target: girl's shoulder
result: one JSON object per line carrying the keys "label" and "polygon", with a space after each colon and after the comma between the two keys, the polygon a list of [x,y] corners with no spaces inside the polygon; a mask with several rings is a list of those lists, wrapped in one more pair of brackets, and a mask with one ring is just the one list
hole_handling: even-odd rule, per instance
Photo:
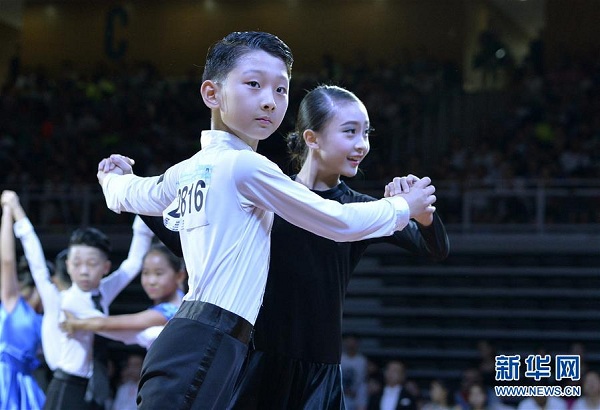
{"label": "girl's shoulder", "polygon": [[342,181],[338,186],[339,190],[344,193],[341,199],[341,203],[365,202],[369,202],[378,200],[372,196],[355,190],[351,188]]}

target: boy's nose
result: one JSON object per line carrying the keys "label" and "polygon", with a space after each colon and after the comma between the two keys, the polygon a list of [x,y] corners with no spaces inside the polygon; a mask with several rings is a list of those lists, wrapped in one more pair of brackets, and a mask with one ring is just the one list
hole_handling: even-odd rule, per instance
{"label": "boy's nose", "polygon": [[264,104],[263,109],[265,110],[269,110],[271,111],[275,109],[276,108],[276,104],[274,102],[272,103]]}
{"label": "boy's nose", "polygon": [[266,92],[262,95],[264,95],[263,109],[266,110],[274,110],[276,107],[275,99],[272,93],[268,92]]}

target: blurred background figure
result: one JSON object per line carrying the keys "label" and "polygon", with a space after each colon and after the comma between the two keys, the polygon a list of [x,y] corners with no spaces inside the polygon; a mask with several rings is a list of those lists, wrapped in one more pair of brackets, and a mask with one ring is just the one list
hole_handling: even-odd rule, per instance
{"label": "blurred background figure", "polygon": [[367,377],[368,365],[367,358],[364,354],[360,352],[360,340],[354,335],[346,335],[343,339],[343,350],[341,358],[342,378],[343,392],[347,410],[362,410],[366,409],[368,396],[367,383]]}
{"label": "blurred background figure", "polygon": [[594,370],[588,370],[583,377],[582,396],[573,403],[570,410],[600,410],[600,374]]}
{"label": "blurred background figure", "polygon": [[429,389],[429,400],[424,403],[422,410],[460,410],[460,406],[455,403],[453,394],[452,392],[444,380],[440,379],[435,379],[430,382]]}
{"label": "blurred background figure", "polygon": [[387,363],[384,370],[384,384],[382,392],[378,395],[374,395],[369,399],[368,410],[418,410],[417,403],[417,399],[406,387],[406,368],[403,362],[396,360],[392,360]]}
{"label": "blurred background figure", "polygon": [[136,410],[137,408],[136,400],[138,383],[140,379],[141,369],[144,357],[143,355],[137,353],[133,353],[128,356],[124,365],[120,372],[115,395],[111,410]]}

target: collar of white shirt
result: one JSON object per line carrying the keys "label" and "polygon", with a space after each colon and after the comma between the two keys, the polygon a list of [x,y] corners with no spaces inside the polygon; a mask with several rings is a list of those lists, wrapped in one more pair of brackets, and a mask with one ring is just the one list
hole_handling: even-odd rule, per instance
{"label": "collar of white shirt", "polygon": [[201,146],[203,149],[211,145],[219,143],[223,143],[231,145],[234,149],[239,150],[253,150],[248,144],[238,137],[233,134],[224,131],[214,130],[205,130],[201,132]]}
{"label": "collar of white shirt", "polygon": [[395,386],[388,386],[384,387],[383,393],[380,405],[380,410],[392,410],[396,409],[396,408],[402,387],[399,385]]}

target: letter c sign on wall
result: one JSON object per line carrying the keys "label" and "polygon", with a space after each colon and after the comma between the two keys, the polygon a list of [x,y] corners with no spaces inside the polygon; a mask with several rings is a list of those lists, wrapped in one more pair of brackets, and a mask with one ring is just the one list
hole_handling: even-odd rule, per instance
{"label": "letter c sign on wall", "polygon": [[105,50],[106,54],[110,59],[118,61],[123,58],[127,50],[128,42],[124,39],[117,41],[115,33],[118,24],[124,27],[127,26],[129,17],[127,11],[121,6],[116,6],[107,13],[105,31]]}

